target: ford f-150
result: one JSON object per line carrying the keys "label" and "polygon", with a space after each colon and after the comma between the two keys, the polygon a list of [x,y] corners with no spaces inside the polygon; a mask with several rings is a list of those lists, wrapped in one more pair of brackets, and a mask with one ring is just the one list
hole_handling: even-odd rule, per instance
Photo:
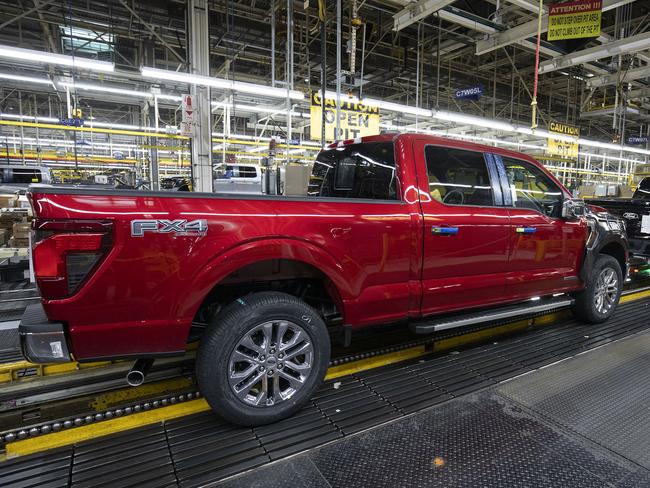
{"label": "ford f-150", "polygon": [[619,221],[593,214],[570,194],[546,169],[528,156],[498,148],[416,134],[386,134],[331,144],[317,156],[305,197],[221,195],[199,193],[114,191],[32,186],[29,193],[34,212],[33,266],[42,301],[27,309],[19,328],[24,356],[33,362],[88,361],[110,358],[133,358],[138,363],[164,356],[184,353],[188,340],[200,340],[195,370],[201,391],[217,413],[236,424],[257,425],[288,417],[306,403],[324,377],[330,358],[330,339],[333,328],[347,332],[377,324],[405,322],[418,334],[570,306],[581,320],[595,323],[608,319],[617,305],[626,271],[627,241]]}

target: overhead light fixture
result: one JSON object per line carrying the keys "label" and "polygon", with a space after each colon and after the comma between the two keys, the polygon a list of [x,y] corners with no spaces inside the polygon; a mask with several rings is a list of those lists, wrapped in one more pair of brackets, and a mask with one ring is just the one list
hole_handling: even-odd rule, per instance
{"label": "overhead light fixture", "polygon": [[511,124],[495,120],[487,119],[459,113],[443,111],[435,111],[432,116],[437,119],[456,122],[463,124],[465,124],[506,131],[514,131],[515,127]]}
{"label": "overhead light fixture", "polygon": [[146,78],[150,78],[158,80],[166,80],[195,85],[202,85],[220,89],[254,94],[260,96],[266,96],[278,98],[288,98],[299,100],[304,99],[304,94],[299,91],[273,87],[257,84],[229,80],[218,78],[185,73],[146,67],[141,67],[141,75]]}
{"label": "overhead light fixture", "polygon": [[[356,96],[345,93],[340,93],[340,101],[351,103],[359,103],[394,112],[403,113],[425,117],[431,117],[433,111],[426,109],[377,99],[369,98],[360,99]],[[330,91],[326,91],[325,94],[326,98],[336,100],[336,92]]]}
{"label": "overhead light fixture", "polygon": [[72,82],[59,82],[59,85],[71,88],[83,90],[94,91],[113,94],[131,96],[149,98],[153,98],[154,93],[118,88],[109,86]]}
{"label": "overhead light fixture", "polygon": [[15,59],[21,61],[33,62],[58,65],[101,72],[114,72],[114,64],[109,62],[101,61],[75,56],[75,57],[53,53],[25,49],[8,46],[0,45],[0,57]]}
{"label": "overhead light fixture", "polygon": [[[279,114],[286,114],[287,112],[286,108],[279,108],[259,106],[242,104],[234,104],[234,110],[235,109],[245,111],[260,113]],[[291,110],[291,115],[295,117],[309,118],[311,115],[301,112]],[[228,106],[233,106],[226,103],[213,101],[211,102],[212,106],[222,108]]]}
{"label": "overhead light fixture", "polygon": [[159,94],[154,94],[155,98],[165,100],[175,101],[180,102],[182,101],[182,97],[177,95],[163,94],[157,93]]}
{"label": "overhead light fixture", "polygon": [[15,81],[31,83],[50,85],[54,85],[50,79],[25,76],[21,75],[17,75],[6,73],[0,73],[0,79],[5,79]]}
{"label": "overhead light fixture", "polygon": [[58,123],[59,119],[51,117],[39,117],[16,114],[0,113],[0,118],[8,119],[21,120],[26,120],[24,119],[32,120],[35,122]]}

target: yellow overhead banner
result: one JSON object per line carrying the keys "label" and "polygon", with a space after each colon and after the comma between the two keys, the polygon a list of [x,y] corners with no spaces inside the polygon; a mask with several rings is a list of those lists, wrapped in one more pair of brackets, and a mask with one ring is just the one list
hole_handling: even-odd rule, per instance
{"label": "yellow overhead banner", "polygon": [[602,5],[602,0],[579,0],[574,2],[558,3],[552,4],[548,6],[548,30],[547,37],[548,41],[582,38],[596,37],[600,35],[601,27]]}
{"label": "yellow overhead banner", "polygon": [[[325,141],[343,140],[378,134],[379,130],[379,108],[375,106],[369,106],[362,103],[346,101],[342,96],[339,113],[340,125],[340,132],[336,135],[336,121],[337,109],[336,100],[325,98]],[[313,140],[321,140],[322,124],[322,114],[321,97],[318,92],[311,92],[310,135]]]}
{"label": "yellow overhead banner", "polygon": [[580,128],[571,125],[554,122],[549,123],[549,132],[552,134],[556,134],[560,137],[549,136],[547,140],[547,152],[549,155],[560,156],[566,158],[578,159],[579,148],[578,139],[580,135]]}

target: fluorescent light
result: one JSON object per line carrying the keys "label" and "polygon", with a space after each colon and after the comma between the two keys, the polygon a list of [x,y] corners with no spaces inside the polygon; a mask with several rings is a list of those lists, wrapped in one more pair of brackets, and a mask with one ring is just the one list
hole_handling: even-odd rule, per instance
{"label": "fluorescent light", "polygon": [[92,91],[121,95],[149,98],[154,97],[153,93],[132,90],[112,87],[109,86],[89,84],[73,82],[60,82],[59,85],[76,89]]}
{"label": "fluorescent light", "polygon": [[[425,117],[431,117],[432,113],[431,110],[411,106],[370,98],[358,99],[358,97],[344,93],[340,93],[340,99],[342,102],[355,103],[360,103],[365,105],[377,107],[386,110],[401,113],[405,113]],[[326,98],[336,100],[336,92],[330,91],[326,91],[325,94]]]}
{"label": "fluorescent light", "polygon": [[[259,113],[280,114],[286,114],[287,112],[286,107],[282,108],[278,108],[241,104],[235,104],[233,108],[239,110]],[[311,116],[307,113],[297,112],[292,110],[290,115],[297,117],[308,118]],[[223,108],[227,106],[233,107],[229,104],[214,101],[210,103],[213,105],[211,106]]]}
{"label": "fluorescent light", "polygon": [[114,64],[108,62],[79,57],[75,57],[53,53],[25,49],[8,46],[0,46],[0,57],[15,59],[21,61],[34,62],[59,65],[85,69],[102,72],[114,72]]}
{"label": "fluorescent light", "polygon": [[427,109],[420,108],[396,103],[373,99],[367,98],[362,100],[363,104],[374,106],[390,111],[401,113],[406,113],[419,116],[426,117],[432,117],[432,111]]}
{"label": "fluorescent light", "polygon": [[38,78],[19,75],[15,75],[6,73],[0,73],[0,79],[5,79],[15,81],[19,81],[23,82],[40,84],[53,85],[52,81],[48,79],[44,78]]}
{"label": "fluorescent light", "polygon": [[433,117],[437,119],[456,122],[471,125],[494,129],[509,131],[513,132],[515,129],[513,125],[505,122],[467,115],[459,113],[443,111],[437,111],[433,113]]}
{"label": "fluorescent light", "polygon": [[181,96],[166,94],[155,94],[155,97],[158,99],[168,100],[180,102],[182,101],[182,97]]}
{"label": "fluorescent light", "polygon": [[304,95],[301,91],[289,90],[263,85],[248,83],[192,74],[152,68],[142,67],[141,72],[142,76],[146,78],[151,78],[159,80],[168,80],[197,85],[203,85],[216,88],[254,94],[260,96],[267,96],[279,98],[288,98],[300,100],[304,99]]}
{"label": "fluorescent light", "polygon": [[0,113],[0,117],[2,118],[19,120],[23,120],[27,119],[34,120],[34,122],[43,122],[58,123],[60,119],[51,117],[40,117],[30,116],[18,114]]}

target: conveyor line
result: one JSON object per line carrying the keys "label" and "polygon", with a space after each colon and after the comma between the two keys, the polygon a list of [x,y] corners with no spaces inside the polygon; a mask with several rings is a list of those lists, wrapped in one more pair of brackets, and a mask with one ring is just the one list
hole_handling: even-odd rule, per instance
{"label": "conveyor line", "polygon": [[[0,465],[0,486],[11,486],[12,481],[22,486],[152,486],[179,485],[185,487],[202,485],[335,440],[457,397],[650,328],[650,322],[646,319],[650,310],[650,300],[624,304],[609,322],[594,327],[566,319],[552,326],[511,337],[504,340],[442,355],[433,354],[327,381],[313,398],[311,404],[296,416],[272,425],[256,428],[233,427],[206,411],[72,445],[61,450],[12,460]],[[7,455],[18,455],[37,447],[47,449],[47,436],[8,444]],[[204,400],[194,400],[171,408],[188,408]],[[38,471],[33,468],[37,462],[44,463]],[[159,410],[138,415],[161,414]]]}

